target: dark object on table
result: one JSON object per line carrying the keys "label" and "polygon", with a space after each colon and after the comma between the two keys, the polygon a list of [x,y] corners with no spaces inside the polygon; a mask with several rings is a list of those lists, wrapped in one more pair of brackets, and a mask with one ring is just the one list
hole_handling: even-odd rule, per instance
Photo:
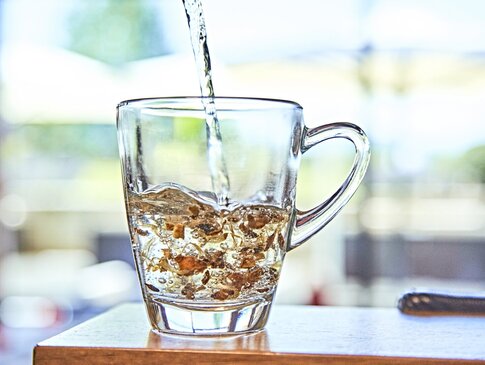
{"label": "dark object on table", "polygon": [[398,308],[403,314],[418,315],[444,315],[485,316],[485,294],[462,294],[423,290],[421,291],[412,291],[404,293],[398,301]]}

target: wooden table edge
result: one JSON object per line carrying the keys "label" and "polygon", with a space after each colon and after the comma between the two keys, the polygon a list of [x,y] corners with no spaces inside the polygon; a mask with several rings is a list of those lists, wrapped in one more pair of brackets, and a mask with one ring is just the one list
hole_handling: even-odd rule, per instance
{"label": "wooden table edge", "polygon": [[217,351],[191,350],[140,348],[92,347],[48,346],[36,345],[33,350],[33,364],[38,365],[103,365],[123,363],[134,365],[159,365],[161,360],[167,361],[172,365],[201,364],[230,364],[251,365],[256,363],[260,365],[293,365],[297,364],[314,365],[320,364],[333,365],[358,364],[367,365],[432,365],[443,364],[448,365],[485,364],[485,360],[475,359],[457,359],[414,357],[379,356],[373,355],[314,354],[289,353],[275,352]]}

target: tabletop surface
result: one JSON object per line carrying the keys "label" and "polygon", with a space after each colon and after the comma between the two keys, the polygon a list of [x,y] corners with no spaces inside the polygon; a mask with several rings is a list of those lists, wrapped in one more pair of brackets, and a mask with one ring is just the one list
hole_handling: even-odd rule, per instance
{"label": "tabletop surface", "polygon": [[476,363],[485,364],[485,317],[415,317],[402,314],[396,309],[294,306],[274,306],[266,329],[259,333],[245,336],[200,338],[184,336],[156,335],[150,331],[143,305],[138,302],[122,305],[86,322],[38,344],[34,350],[34,365],[79,364],[159,364],[167,360],[172,364],[275,364],[317,364],[323,361],[327,364],[459,364]]}

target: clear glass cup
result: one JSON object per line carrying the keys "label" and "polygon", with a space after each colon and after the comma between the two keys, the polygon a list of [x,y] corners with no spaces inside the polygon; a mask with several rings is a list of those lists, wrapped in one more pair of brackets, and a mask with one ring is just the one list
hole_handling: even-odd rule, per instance
{"label": "clear glass cup", "polygon": [[[302,106],[290,101],[248,98],[213,98],[219,127],[222,155],[214,154],[214,143],[208,143],[206,109],[212,100],[199,97],[176,97],[124,101],[118,105],[117,124],[127,215],[135,262],[149,318],[155,333],[206,335],[240,334],[261,330],[266,323],[275,293],[285,254],[301,244],[328,223],[350,199],[363,179],[370,157],[369,143],[365,133],[355,125],[347,123],[334,123],[308,129],[304,124]],[[350,173],[340,188],[329,199],[312,209],[302,212],[295,207],[296,182],[301,155],[318,143],[333,138],[349,139],[354,145],[356,153]],[[214,171],[227,176],[228,182],[222,190]]]}

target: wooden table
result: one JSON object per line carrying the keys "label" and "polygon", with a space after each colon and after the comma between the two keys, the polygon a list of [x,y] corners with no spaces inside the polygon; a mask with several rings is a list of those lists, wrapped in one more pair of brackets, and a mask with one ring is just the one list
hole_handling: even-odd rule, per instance
{"label": "wooden table", "polygon": [[485,318],[475,317],[417,317],[402,315],[395,309],[292,306],[274,306],[267,328],[261,333],[246,336],[205,338],[159,335],[151,333],[142,304],[125,304],[54,337],[38,344],[34,350],[34,365],[81,364],[125,364],[136,365],[169,364],[176,365],[213,364],[331,364],[485,364]]}

